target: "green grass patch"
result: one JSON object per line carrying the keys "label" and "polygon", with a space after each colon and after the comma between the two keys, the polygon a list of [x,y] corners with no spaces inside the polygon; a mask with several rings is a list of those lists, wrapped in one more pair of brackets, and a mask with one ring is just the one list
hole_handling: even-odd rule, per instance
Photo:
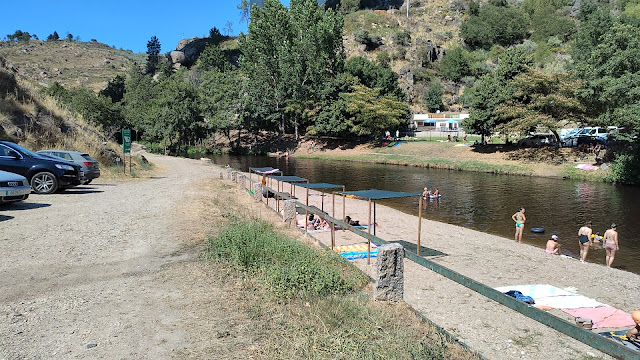
{"label": "green grass patch", "polygon": [[[232,290],[234,307],[244,313],[250,323],[252,343],[256,345],[251,357],[286,359],[478,359],[475,355],[449,339],[434,327],[421,321],[406,305],[372,301],[370,293],[363,287],[370,282],[365,274],[330,250],[309,245],[279,233],[268,223],[258,220],[238,220],[239,216],[228,216],[232,221],[223,226],[218,235],[208,240],[204,256],[218,265],[214,271],[223,278],[219,281]],[[231,215],[239,210],[230,207]]]}
{"label": "green grass patch", "polygon": [[609,171],[599,170],[583,170],[575,168],[573,164],[568,164],[563,173],[563,177],[568,179],[581,181],[600,182],[608,182],[608,177]]}
{"label": "green grass patch", "polygon": [[368,278],[353,266],[347,263],[332,251],[322,248],[312,248],[298,241],[283,236],[275,232],[271,224],[256,220],[233,223],[225,227],[217,237],[210,239],[207,245],[207,254],[210,259],[227,263],[246,274],[257,277],[264,286],[278,299],[287,299],[342,294],[351,292],[363,286],[368,282]]}

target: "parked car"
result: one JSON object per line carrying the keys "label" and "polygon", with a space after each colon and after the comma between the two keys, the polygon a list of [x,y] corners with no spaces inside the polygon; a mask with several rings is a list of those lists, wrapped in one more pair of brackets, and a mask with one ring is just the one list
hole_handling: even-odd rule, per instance
{"label": "parked car", "polygon": [[577,144],[577,136],[585,129],[581,128],[575,128],[577,129],[572,129],[568,131],[565,133],[561,134],[560,139],[562,146],[569,147],[576,146]]}
{"label": "parked car", "polygon": [[0,170],[8,171],[19,174],[27,178],[32,189],[35,193],[42,194],[49,194],[56,191],[80,185],[84,175],[81,167],[77,164],[60,159],[47,158],[37,154],[14,143],[6,141],[0,141]]}
{"label": "parked car", "polygon": [[31,192],[31,187],[27,179],[23,176],[13,173],[0,170],[0,204],[2,204],[26,200]]}
{"label": "parked car", "polygon": [[82,180],[82,184],[89,184],[94,179],[98,178],[100,175],[99,163],[88,154],[76,151],[60,150],[40,150],[36,154],[55,156],[71,162],[73,162],[81,166],[84,173],[84,177]]}
{"label": "parked car", "polygon": [[533,134],[518,141],[518,146],[535,146],[552,145],[556,145],[556,140],[554,134]]}

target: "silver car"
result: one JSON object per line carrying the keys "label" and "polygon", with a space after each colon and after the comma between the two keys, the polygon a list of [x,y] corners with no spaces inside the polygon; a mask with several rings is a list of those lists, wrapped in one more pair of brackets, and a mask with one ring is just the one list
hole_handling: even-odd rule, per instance
{"label": "silver car", "polygon": [[88,154],[76,151],[60,150],[41,150],[36,153],[52,156],[55,156],[75,163],[81,166],[84,173],[84,178],[81,180],[83,185],[89,184],[94,179],[99,177],[100,175],[99,163]]}
{"label": "silver car", "polygon": [[26,178],[20,175],[0,170],[0,204],[2,204],[19,201],[26,200],[31,192],[31,187]]}

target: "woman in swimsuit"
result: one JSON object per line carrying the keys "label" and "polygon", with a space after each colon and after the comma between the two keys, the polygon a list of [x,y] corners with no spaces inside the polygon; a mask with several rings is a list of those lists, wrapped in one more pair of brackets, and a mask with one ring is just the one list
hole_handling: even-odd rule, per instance
{"label": "woman in swimsuit", "polygon": [[526,220],[526,218],[524,214],[525,213],[525,209],[520,207],[520,211],[519,211],[512,215],[512,220],[516,223],[515,236],[515,240],[521,243],[522,241],[522,233],[524,228],[524,224]]}
{"label": "woman in swimsuit", "polygon": [[606,252],[606,263],[607,267],[611,267],[614,260],[616,251],[619,250],[618,235],[617,230],[617,226],[614,222],[609,229],[605,232],[603,238],[603,246]]}
{"label": "woman in swimsuit", "polygon": [[579,239],[580,253],[580,260],[583,264],[586,260],[587,255],[590,245],[591,247],[591,237],[592,231],[591,227],[592,225],[591,221],[587,221],[584,226],[581,227],[578,232]]}

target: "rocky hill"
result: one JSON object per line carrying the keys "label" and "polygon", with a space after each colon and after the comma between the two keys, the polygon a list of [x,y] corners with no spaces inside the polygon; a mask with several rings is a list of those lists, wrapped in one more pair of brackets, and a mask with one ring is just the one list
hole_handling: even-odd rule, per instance
{"label": "rocky hill", "polygon": [[27,42],[0,42],[0,56],[4,58],[18,78],[40,86],[47,86],[56,81],[67,88],[84,87],[97,91],[104,89],[108,81],[112,79],[119,74],[124,74],[133,64],[144,64],[147,54],[135,54],[130,51],[118,50],[98,42],[54,41],[47,41],[31,40]]}

